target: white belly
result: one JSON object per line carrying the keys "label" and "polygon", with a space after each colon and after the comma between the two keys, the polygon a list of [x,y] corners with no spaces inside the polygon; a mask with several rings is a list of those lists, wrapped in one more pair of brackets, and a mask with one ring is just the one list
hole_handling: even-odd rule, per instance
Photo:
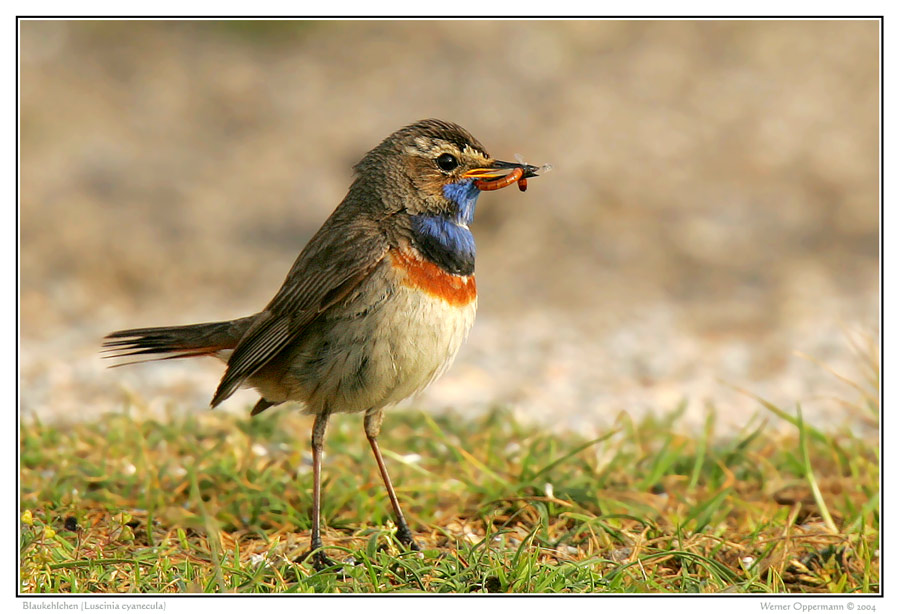
{"label": "white belly", "polygon": [[447,370],[452,363],[474,322],[477,300],[463,306],[452,305],[440,298],[426,295],[416,289],[400,286],[391,309],[385,309],[381,321],[373,338],[372,352],[381,371],[379,378],[387,384],[383,398],[374,405],[380,407],[396,403],[422,390]]}
{"label": "white belly", "polygon": [[[253,382],[266,399],[275,402],[291,400],[302,401],[307,412],[359,412],[392,405],[422,390],[450,366],[474,322],[477,301],[456,305],[406,285],[390,283],[391,293],[384,295],[385,286],[376,283],[362,292],[357,304],[361,306],[329,319],[309,334],[297,347],[282,378]],[[376,296],[375,289],[380,289],[382,296]]]}

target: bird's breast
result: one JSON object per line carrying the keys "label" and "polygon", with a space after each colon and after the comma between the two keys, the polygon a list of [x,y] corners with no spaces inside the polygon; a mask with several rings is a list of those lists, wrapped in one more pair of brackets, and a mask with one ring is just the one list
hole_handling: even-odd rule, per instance
{"label": "bird's breast", "polygon": [[425,257],[413,247],[390,250],[391,266],[399,273],[400,283],[404,285],[420,291],[428,295],[442,300],[451,305],[460,307],[468,305],[476,300],[477,295],[475,279],[474,275],[459,275],[450,273]]}
{"label": "bird's breast", "polygon": [[410,218],[413,242],[412,246],[418,254],[447,273],[458,276],[469,276],[474,273],[476,249],[474,238],[468,227],[462,214],[455,216],[437,214],[435,215],[412,215]]}

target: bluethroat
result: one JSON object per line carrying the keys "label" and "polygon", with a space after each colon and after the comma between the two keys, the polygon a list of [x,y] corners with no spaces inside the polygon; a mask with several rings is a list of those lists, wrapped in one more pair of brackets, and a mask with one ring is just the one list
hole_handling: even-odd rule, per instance
{"label": "bluethroat", "polygon": [[138,361],[215,355],[228,365],[210,404],[214,408],[243,386],[255,388],[261,396],[250,415],[288,401],[297,401],[315,418],[312,430],[313,480],[310,554],[317,569],[332,564],[322,551],[320,524],[322,452],[329,415],[344,412],[364,413],[364,428],[396,517],[398,541],[414,550],[420,550],[403,515],[377,441],[386,408],[422,390],[449,367],[474,321],[476,308],[475,243],[469,228],[480,192],[516,183],[524,190],[527,178],[536,176],[537,166],[494,160],[471,134],[453,123],[430,118],[402,128],[385,139],[355,166],[355,178],[345,198],[300,253],[277,294],[261,312],[237,320],[181,326],[132,329],[110,333],[103,344],[109,358],[138,357]]}

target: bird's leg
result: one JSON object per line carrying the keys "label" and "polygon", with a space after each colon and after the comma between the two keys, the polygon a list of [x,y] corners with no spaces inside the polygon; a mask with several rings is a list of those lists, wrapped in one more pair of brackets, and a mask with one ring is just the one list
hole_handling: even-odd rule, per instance
{"label": "bird's leg", "polygon": [[414,539],[401,509],[379,447],[377,441],[383,419],[383,410],[370,410],[366,413],[364,424],[366,434],[380,471],[394,511],[396,519],[398,540],[412,550],[417,551],[421,549]]}
{"label": "bird's leg", "polygon": [[311,528],[310,551],[302,558],[307,559],[311,555],[311,563],[318,570],[333,566],[334,562],[326,556],[322,550],[323,545],[320,530],[321,506],[321,463],[324,446],[325,433],[329,415],[326,411],[316,415],[311,436],[313,459],[313,505],[311,515]]}

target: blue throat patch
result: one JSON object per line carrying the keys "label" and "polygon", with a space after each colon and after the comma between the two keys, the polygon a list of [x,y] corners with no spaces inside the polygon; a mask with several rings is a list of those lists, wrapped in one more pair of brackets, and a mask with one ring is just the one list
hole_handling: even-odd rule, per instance
{"label": "blue throat patch", "polygon": [[458,275],[470,275],[474,272],[475,256],[475,239],[467,227],[473,220],[477,201],[480,191],[471,180],[466,180],[443,187],[444,196],[458,207],[449,215],[412,215],[414,238],[416,246],[423,255],[447,272]]}

